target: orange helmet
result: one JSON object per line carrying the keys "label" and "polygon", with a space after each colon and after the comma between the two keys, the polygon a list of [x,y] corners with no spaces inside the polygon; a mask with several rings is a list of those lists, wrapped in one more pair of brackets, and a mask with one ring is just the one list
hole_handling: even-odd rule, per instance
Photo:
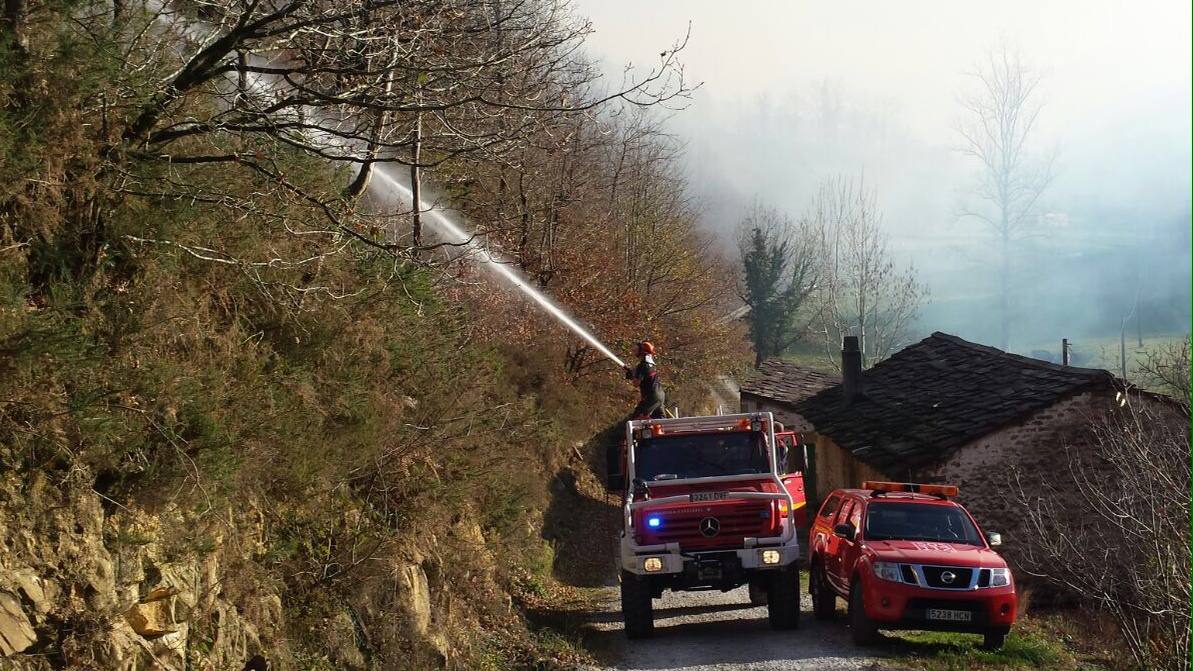
{"label": "orange helmet", "polygon": [[638,356],[653,355],[656,353],[656,349],[652,343],[648,341],[643,341],[639,343],[638,342],[636,350]]}

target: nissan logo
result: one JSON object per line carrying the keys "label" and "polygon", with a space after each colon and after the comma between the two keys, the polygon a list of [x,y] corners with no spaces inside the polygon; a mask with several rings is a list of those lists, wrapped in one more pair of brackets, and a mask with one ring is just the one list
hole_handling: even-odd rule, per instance
{"label": "nissan logo", "polygon": [[716,536],[719,532],[720,528],[720,523],[715,517],[706,517],[701,520],[699,524],[699,529],[702,535],[706,537]]}
{"label": "nissan logo", "polygon": [[945,584],[952,584],[955,580],[957,576],[953,573],[949,571],[944,571],[940,577],[941,581]]}

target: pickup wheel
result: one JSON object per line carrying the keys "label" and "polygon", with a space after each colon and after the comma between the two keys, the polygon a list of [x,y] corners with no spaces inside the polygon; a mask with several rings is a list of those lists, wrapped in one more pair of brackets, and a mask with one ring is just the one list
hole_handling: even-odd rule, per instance
{"label": "pickup wheel", "polygon": [[985,633],[982,648],[988,650],[1000,650],[1003,646],[1008,632],[1003,630],[990,630]]}
{"label": "pickup wheel", "polygon": [[654,630],[652,595],[652,591],[649,580],[622,569],[620,583],[621,604],[626,636],[632,639],[644,638],[652,635]]}
{"label": "pickup wheel", "polygon": [[822,565],[817,564],[812,567],[809,578],[809,590],[815,618],[819,620],[830,620],[835,616],[836,597],[828,583]]}
{"label": "pickup wheel", "polygon": [[859,581],[855,579],[851,586],[849,604],[849,617],[854,643],[859,646],[868,646],[876,642],[878,638],[878,631],[876,625],[865,615],[862,587]]}
{"label": "pickup wheel", "polygon": [[767,598],[768,618],[772,628],[779,630],[798,628],[800,615],[799,572],[797,566],[793,564],[789,567],[781,569],[774,574],[769,582]]}

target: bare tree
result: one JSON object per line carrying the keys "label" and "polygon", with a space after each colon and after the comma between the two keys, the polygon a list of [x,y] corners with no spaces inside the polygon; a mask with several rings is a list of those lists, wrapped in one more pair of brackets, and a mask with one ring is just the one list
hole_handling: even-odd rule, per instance
{"label": "bare tree", "polygon": [[961,139],[960,152],[978,162],[980,174],[973,192],[980,204],[962,209],[962,216],[977,219],[993,234],[998,243],[1000,346],[1004,350],[1009,347],[1012,324],[1012,260],[1015,244],[1029,232],[1034,223],[1040,198],[1053,177],[1053,161],[1051,157],[1040,159],[1032,155],[1029,145],[1035,134],[1037,122],[1042,107],[1037,91],[1040,81],[1038,73],[1011,47],[1004,42],[987,54],[986,58],[968,75],[975,85],[960,96],[960,103],[969,116],[958,128]]}
{"label": "bare tree", "polygon": [[1186,336],[1183,340],[1166,343],[1146,349],[1142,359],[1137,361],[1133,377],[1144,387],[1169,394],[1186,402],[1190,401],[1191,344],[1190,337]]}
{"label": "bare tree", "polygon": [[[737,236],[741,269],[738,284],[739,297],[751,309],[747,316],[750,337],[755,349],[755,367],[770,357],[780,355],[805,334],[808,317],[802,313],[814,291],[822,265],[820,244],[822,240],[813,221],[806,219],[794,222],[784,213],[756,202],[747,211],[738,225]],[[806,321],[802,328],[796,323],[802,317]]]}
{"label": "bare tree", "polygon": [[887,357],[905,343],[910,326],[927,296],[927,289],[919,280],[913,266],[899,267],[892,258],[887,237],[881,226],[882,214],[877,205],[877,194],[860,182],[839,178],[827,182],[821,186],[809,216],[815,229],[823,236],[823,267],[820,273],[818,329],[823,335],[826,355],[835,365],[839,365],[837,349],[845,335],[859,336],[864,365],[869,366]]}
{"label": "bare tree", "polygon": [[[283,223],[309,240],[349,238],[391,253],[404,253],[411,243],[392,240],[392,220],[365,226],[354,198],[364,192],[377,163],[398,163],[432,169],[472,154],[500,162],[523,148],[537,132],[615,101],[633,105],[656,105],[688,94],[676,56],[683,43],[664,50],[655,70],[628,73],[621,85],[598,91],[599,74],[580,48],[590,26],[572,16],[561,0],[418,0],[363,0],[267,3],[212,0],[180,3],[142,0],[121,5],[121,21],[112,23],[110,3],[89,1],[67,9],[36,3],[41,16],[70,11],[74,20],[64,24],[108,50],[119,69],[110,86],[83,103],[98,150],[96,157],[71,163],[63,181],[87,187],[71,194],[61,244],[76,249],[74,274],[92,269],[111,240],[107,217],[115,202],[125,198],[180,200],[220,204],[234,210],[260,211],[268,199],[304,204],[312,215]],[[357,174],[348,189],[331,189],[311,175],[322,158]],[[13,2],[0,25],[0,41],[22,45],[25,1]],[[24,228],[15,203],[0,203],[0,211],[12,211],[18,240],[42,234]],[[36,63],[52,46],[29,43]],[[237,187],[247,181],[261,186],[246,199]]]}
{"label": "bare tree", "polygon": [[1078,598],[1097,605],[1113,617],[1134,660],[1143,669],[1190,670],[1190,499],[1190,440],[1187,408],[1154,402],[1136,393],[1119,393],[1117,406],[1105,417],[1091,418],[1089,444],[1067,446],[1067,469],[1043,478],[1029,473],[1016,473],[1011,503],[1025,514],[1020,552],[1021,568],[1031,575],[1041,577]]}

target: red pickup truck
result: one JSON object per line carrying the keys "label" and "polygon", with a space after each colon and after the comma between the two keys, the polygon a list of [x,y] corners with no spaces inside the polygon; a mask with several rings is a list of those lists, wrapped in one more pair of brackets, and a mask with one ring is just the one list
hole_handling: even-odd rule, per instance
{"label": "red pickup truck", "polygon": [[985,648],[1000,649],[1016,617],[1017,599],[1013,578],[1007,564],[992,548],[1002,542],[998,533],[984,533],[965,508],[948,498],[957,495],[957,487],[903,483],[865,482],[861,489],[839,489],[827,497],[814,519],[809,536],[809,591],[817,619],[832,619],[837,596],[846,600],[855,644],[864,645],[874,642],[879,629],[910,629],[956,631],[983,634]]}
{"label": "red pickup truck", "polygon": [[[626,424],[625,442],[609,454],[608,488],[623,494],[623,530],[620,541],[621,596],[626,635],[636,639],[653,633],[653,600],[667,590],[729,590],[749,584],[752,602],[766,602],[771,626],[781,629],[797,627],[799,620],[799,542],[795,531],[802,522],[804,510],[802,459],[796,458],[797,437],[777,424],[769,412],[736,415],[631,421]],[[788,468],[789,461],[800,461],[800,467]]]}

